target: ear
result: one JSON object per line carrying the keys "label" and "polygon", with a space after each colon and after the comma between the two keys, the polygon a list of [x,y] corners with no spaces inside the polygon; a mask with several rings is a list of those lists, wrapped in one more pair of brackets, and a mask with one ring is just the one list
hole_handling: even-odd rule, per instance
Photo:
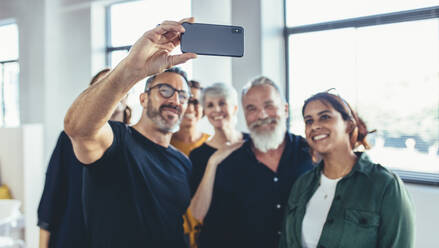
{"label": "ear", "polygon": [[285,115],[288,119],[289,115],[289,107],[288,103],[285,103],[285,107],[284,105],[285,111]]}
{"label": "ear", "polygon": [[349,135],[350,144],[352,149],[353,149],[357,146],[358,132],[358,128],[354,121],[353,120],[349,120],[348,122],[347,129],[348,130],[346,130]]}
{"label": "ear", "polygon": [[140,103],[142,106],[142,107],[146,108],[147,106],[148,94],[144,92],[140,94],[139,97]]}
{"label": "ear", "polygon": [[347,123],[346,132],[349,134],[351,134],[357,126],[356,125],[354,121],[352,120],[348,120]]}

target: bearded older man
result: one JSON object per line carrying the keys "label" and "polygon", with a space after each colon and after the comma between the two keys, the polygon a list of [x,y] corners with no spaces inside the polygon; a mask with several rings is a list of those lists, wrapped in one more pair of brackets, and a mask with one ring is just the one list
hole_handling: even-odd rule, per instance
{"label": "bearded older man", "polygon": [[[221,162],[209,162],[218,164],[209,210],[204,220],[204,224],[200,237],[200,248],[233,247],[259,247],[267,248],[276,247],[280,236],[281,224],[285,211],[284,207],[290,190],[293,184],[298,177],[312,168],[312,162],[305,139],[287,132],[286,127],[286,122],[288,114],[288,104],[283,100],[279,89],[275,83],[266,77],[259,77],[253,81],[242,90],[242,102],[246,121],[250,132],[251,140],[244,143]],[[211,160],[219,161],[225,156],[216,154]],[[230,150],[225,150],[218,153],[229,154]]]}

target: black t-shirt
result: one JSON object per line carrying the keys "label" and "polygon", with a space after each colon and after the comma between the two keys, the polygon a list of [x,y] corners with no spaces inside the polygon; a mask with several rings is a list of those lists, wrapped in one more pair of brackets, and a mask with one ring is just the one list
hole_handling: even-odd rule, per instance
{"label": "black t-shirt", "polygon": [[66,134],[62,132],[59,137],[55,148],[53,152],[47,169],[44,189],[38,209],[38,226],[50,232],[49,248],[55,248],[59,247],[68,248],[86,247],[85,231],[84,220],[81,201],[82,177],[82,167],[75,157],[73,151],[72,145],[70,140]]}
{"label": "black t-shirt", "polygon": [[298,177],[313,167],[307,144],[304,138],[287,133],[285,137],[286,144],[276,172],[273,171],[257,160],[251,148],[251,141],[246,142],[223,161],[217,168],[211,205],[204,221],[200,236],[200,248],[240,248],[244,247],[261,248],[267,248],[276,247],[280,236],[281,223],[284,217],[286,203],[292,186]]}
{"label": "black t-shirt", "polygon": [[186,156],[171,146],[165,148],[151,141],[131,127],[117,122],[110,122],[114,135],[113,143],[99,160],[85,167],[84,172],[84,210],[87,229],[92,247],[170,247],[175,248],[186,247],[183,234],[183,224],[182,217],[190,203],[189,177],[192,164]]}
{"label": "black t-shirt", "polygon": [[[212,154],[218,150],[204,142],[201,146],[191,151],[189,155],[189,159],[191,160],[193,168],[192,169],[192,173],[190,179],[191,197],[195,194],[198,187],[204,175],[206,169],[207,163]],[[250,139],[250,135],[246,133],[242,133],[244,141]]]}

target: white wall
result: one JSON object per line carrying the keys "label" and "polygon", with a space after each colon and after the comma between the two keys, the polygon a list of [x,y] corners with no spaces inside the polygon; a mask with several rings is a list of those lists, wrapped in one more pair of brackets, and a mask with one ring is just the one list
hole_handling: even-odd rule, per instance
{"label": "white wall", "polygon": [[415,206],[416,222],[416,243],[415,247],[420,248],[426,248],[439,247],[439,237],[438,233],[439,215],[439,186],[430,186],[411,184],[406,184]]}
{"label": "white wall", "polygon": [[[43,123],[44,131],[44,160],[46,165],[59,133],[63,127],[63,118],[68,107],[79,93],[86,88],[91,75],[104,65],[103,35],[104,27],[102,5],[111,1],[85,0],[0,0],[0,22],[5,19],[15,18],[19,26],[20,44],[20,106],[22,123]],[[193,0],[192,11],[198,22],[239,25],[245,27],[245,54],[243,58],[222,58],[201,56],[193,62],[193,77],[206,84],[221,81],[233,84],[238,91],[251,79],[260,75],[267,75],[280,84],[281,88],[285,88],[284,42],[282,37],[283,19],[283,0]],[[429,220],[439,223],[437,211],[439,204],[439,188],[408,185],[409,189],[413,196],[417,210],[418,247],[439,247],[438,235],[433,234],[434,227]],[[247,130],[241,111],[239,117],[239,130]]]}
{"label": "white wall", "polygon": [[38,240],[38,229],[36,225],[37,221],[37,209],[43,186],[44,178],[43,153],[43,130],[42,125],[36,124],[31,124],[20,127],[12,128],[0,128],[0,174],[2,178],[2,183],[8,185],[11,191],[13,198],[21,201],[21,210],[24,214],[25,228],[25,240],[29,247],[36,247]]}

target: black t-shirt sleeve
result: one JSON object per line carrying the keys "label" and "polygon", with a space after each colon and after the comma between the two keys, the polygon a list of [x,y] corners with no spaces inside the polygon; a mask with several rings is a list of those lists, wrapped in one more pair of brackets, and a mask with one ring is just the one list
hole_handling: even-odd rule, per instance
{"label": "black t-shirt sleeve", "polygon": [[50,231],[56,228],[59,223],[63,209],[65,209],[66,199],[67,195],[62,192],[66,192],[67,184],[68,172],[66,166],[63,162],[63,159],[66,154],[71,154],[72,146],[70,140],[66,134],[62,132],[59,137],[57,143],[53,152],[46,172],[46,176],[44,188],[37,212],[38,214],[38,226],[43,229]]}
{"label": "black t-shirt sleeve", "polygon": [[[123,141],[124,135],[125,135],[128,129],[128,127],[124,124],[120,122],[114,121],[109,121],[110,126],[112,129],[114,135],[113,136],[113,141],[109,148],[105,151],[101,158],[90,164],[84,164],[80,163],[83,165],[88,169],[93,168],[93,170],[110,165],[114,164],[116,163],[108,163],[108,161],[111,161],[117,155],[116,153],[121,151],[118,149],[122,146],[120,145]],[[104,166],[99,166],[102,165]]]}

